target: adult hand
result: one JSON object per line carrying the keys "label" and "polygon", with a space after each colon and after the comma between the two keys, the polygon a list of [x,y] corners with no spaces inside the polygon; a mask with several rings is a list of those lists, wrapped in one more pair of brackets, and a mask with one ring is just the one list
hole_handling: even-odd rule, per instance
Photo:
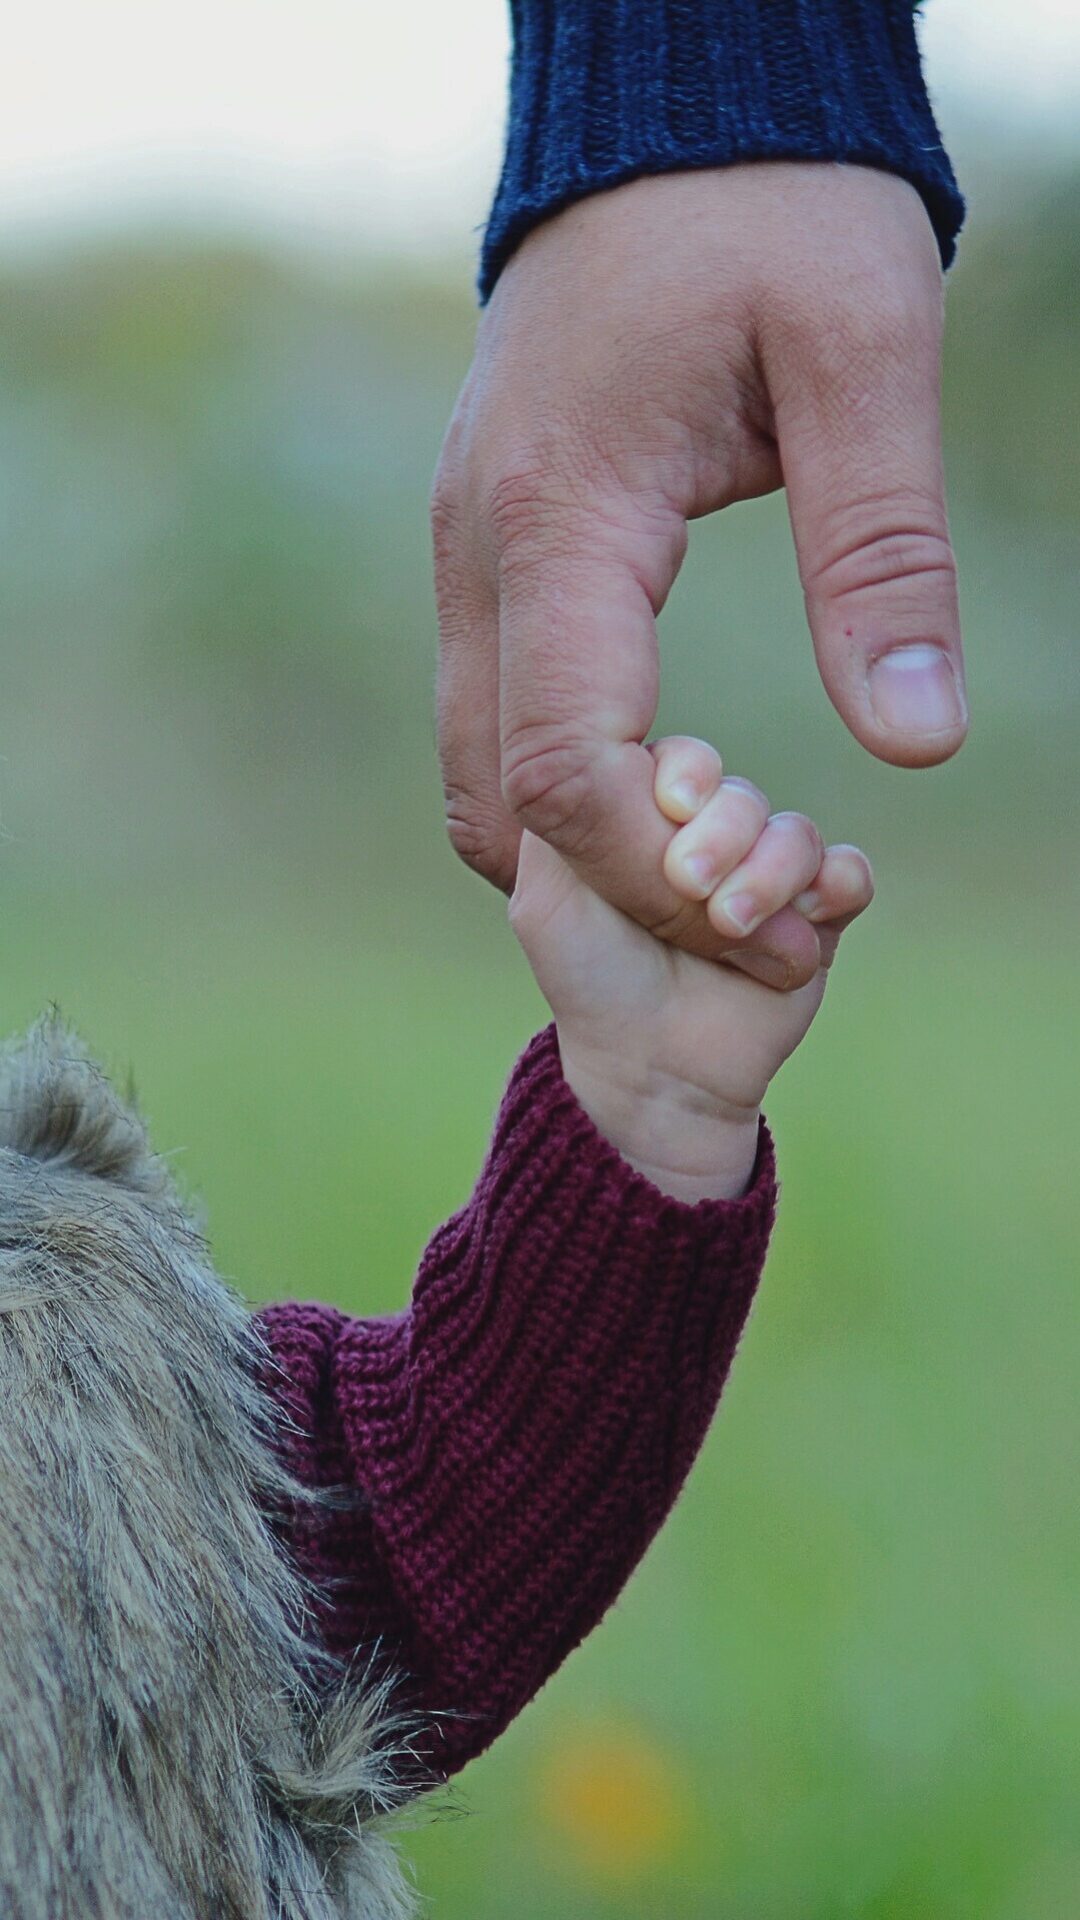
{"label": "adult hand", "polygon": [[726,957],[769,984],[795,989],[813,977],[819,959],[815,929],[790,906],[741,941],[711,923],[697,887],[662,867],[670,838],[653,798],[655,761],[643,744],[656,715],[660,677],[655,623],[686,552],[688,520],[785,485],[814,650],[828,695],[853,734],[877,757],[907,768],[936,764],[956,752],[967,730],[955,574],[945,508],[938,419],[943,281],[934,234],[918,193],[898,176],[867,168],[820,162],[759,162],[647,177],[581,200],[533,228],[504,269],[479,325],[476,353],[444,442],[431,500],[440,642],[438,729],[450,838],[460,857],[500,888],[512,890],[522,828],[549,842],[600,895],[675,945],[710,958]]}

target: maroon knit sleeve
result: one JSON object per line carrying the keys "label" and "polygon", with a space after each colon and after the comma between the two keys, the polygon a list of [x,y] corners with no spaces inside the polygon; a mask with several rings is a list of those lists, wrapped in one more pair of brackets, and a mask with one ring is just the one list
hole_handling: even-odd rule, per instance
{"label": "maroon knit sleeve", "polygon": [[631,1168],[597,1130],[563,1077],[553,1024],[532,1040],[514,1068],[498,1112],[490,1149],[470,1202],[435,1233],[422,1258],[408,1310],[395,1316],[354,1320],[331,1308],[286,1302],[258,1315],[279,1369],[275,1392],[300,1430],[291,1440],[291,1466],[308,1485],[346,1484],[362,1491],[352,1511],[303,1515],[296,1528],[296,1555],[331,1595],[321,1626],[339,1653],[377,1639],[400,1662],[434,1720],[425,1762],[444,1778],[486,1748],[605,1614],[669,1513],[710,1425],[762,1268],[776,1201],[773,1146],[763,1119],[751,1188],[737,1201],[676,1202]]}

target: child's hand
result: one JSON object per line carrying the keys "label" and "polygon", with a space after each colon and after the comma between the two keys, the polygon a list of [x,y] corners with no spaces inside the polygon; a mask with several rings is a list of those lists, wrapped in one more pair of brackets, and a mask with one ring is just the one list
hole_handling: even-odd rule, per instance
{"label": "child's hand", "polygon": [[[747,781],[724,777],[719,755],[703,741],[677,735],[650,745],[657,766],[654,793],[660,812],[681,826],[665,849],[664,873],[686,900],[707,900],[708,919],[731,937],[733,957],[741,939],[779,912],[801,911],[817,931],[821,963],[811,982],[787,993],[765,986],[731,965],[698,959],[653,935],[588,889],[555,851],[528,832],[523,837],[509,919],[556,1019],[564,1075],[595,1122],[625,1157],[663,1189],[684,1200],[735,1196],[745,1190],[756,1154],[758,1111],[769,1081],[804,1036],[822,1000],[827,973],[844,927],[871,902],[874,881],[866,855],[848,844],[826,848],[809,818],[790,812],[770,816],[766,798]],[[710,869],[697,879],[686,857],[705,855]],[[696,801],[683,800],[676,788],[686,781],[696,790]]]}

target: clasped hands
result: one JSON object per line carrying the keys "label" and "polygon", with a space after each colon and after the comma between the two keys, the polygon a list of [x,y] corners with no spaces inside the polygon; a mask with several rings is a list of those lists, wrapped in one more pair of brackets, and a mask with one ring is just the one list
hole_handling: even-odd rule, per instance
{"label": "clasped hands", "polygon": [[864,167],[816,162],[759,162],[646,177],[580,200],[533,228],[505,267],[479,325],[475,356],[448,430],[432,491],[432,518],[440,640],[437,724],[450,839],[461,859],[509,894],[524,828],[548,842],[597,893],[665,940],[789,992],[812,980],[822,960],[811,912],[759,898],[748,932],[715,904],[715,886],[689,898],[673,841],[686,814],[664,817],[653,798],[656,767],[646,743],[660,694],[656,622],[685,554],[690,520],[785,486],[812,641],[827,695],[855,737],[878,759],[913,769],[943,762],[961,746],[967,726],[955,572],[945,507],[939,420],[942,278],[935,236],[918,193],[897,176]]}

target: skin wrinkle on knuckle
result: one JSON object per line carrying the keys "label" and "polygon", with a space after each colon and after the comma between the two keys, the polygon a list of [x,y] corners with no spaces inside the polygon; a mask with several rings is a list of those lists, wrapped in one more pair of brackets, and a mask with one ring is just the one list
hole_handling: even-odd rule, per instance
{"label": "skin wrinkle on knuckle", "polygon": [[497,761],[497,739],[491,734],[491,770],[486,775],[477,751],[484,735],[478,741],[475,709],[458,696],[454,679],[441,659],[437,680],[435,708],[435,738],[443,791],[446,832],[455,854],[468,866],[504,888],[506,883],[506,860],[502,853],[507,824],[491,801],[490,785]]}
{"label": "skin wrinkle on knuckle", "polygon": [[501,771],[501,791],[504,802],[517,821],[543,839],[557,843],[561,851],[574,852],[586,844],[594,830],[589,803],[593,796],[592,760],[595,744],[562,736],[552,741],[549,728],[533,729],[504,744]]}
{"label": "skin wrinkle on knuckle", "polygon": [[[501,603],[513,605],[518,599],[532,600],[539,586],[573,586],[584,553],[594,566],[599,563],[630,579],[646,595],[655,613],[659,611],[668,590],[667,567],[647,562],[642,548],[651,531],[647,520],[624,495],[622,502],[583,495],[577,500],[547,498],[516,502],[512,510],[505,509],[496,538],[496,582]],[[664,529],[671,549],[678,553],[682,528],[672,524]]]}
{"label": "skin wrinkle on knuckle", "polygon": [[835,599],[908,580],[938,577],[950,590],[956,590],[957,568],[948,532],[939,526],[913,520],[903,525],[903,505],[898,503],[898,517],[887,518],[888,501],[848,510],[840,517],[847,523],[824,541],[824,557],[806,572],[805,589],[808,594],[825,599]]}
{"label": "skin wrinkle on knuckle", "polygon": [[460,806],[448,796],[445,808],[445,821],[447,836],[454,854],[469,868],[508,893],[514,884],[514,862],[503,855],[501,839],[498,829],[484,824],[478,813],[467,811],[468,803],[464,798]]}
{"label": "skin wrinkle on knuckle", "polygon": [[648,422],[643,434],[638,395],[624,407],[625,419],[598,406],[594,395],[588,407],[568,410],[564,400],[558,423],[527,444],[508,451],[503,435],[498,470],[489,472],[476,492],[483,504],[484,518],[500,538],[511,542],[523,526],[527,530],[535,518],[546,513],[556,517],[583,511],[599,512],[627,498],[634,500],[639,516],[672,514],[671,482],[679,472],[683,449],[662,421]]}
{"label": "skin wrinkle on knuckle", "polygon": [[[500,593],[580,554],[584,540],[601,543],[619,567],[633,575],[658,612],[685,555],[688,539],[684,507],[689,454],[675,429],[643,395],[640,381],[631,394],[559,393],[558,415],[540,431],[515,432],[512,445],[505,431],[489,436],[499,448],[498,468],[488,467],[482,485],[475,489],[482,546],[490,551]],[[641,556],[644,545],[652,556],[648,566]]]}
{"label": "skin wrinkle on knuckle", "polygon": [[600,490],[588,456],[583,457],[566,433],[554,430],[541,441],[512,451],[503,443],[501,464],[494,476],[489,474],[479,491],[484,519],[500,547],[514,545],[538,525],[563,522],[593,502]]}

